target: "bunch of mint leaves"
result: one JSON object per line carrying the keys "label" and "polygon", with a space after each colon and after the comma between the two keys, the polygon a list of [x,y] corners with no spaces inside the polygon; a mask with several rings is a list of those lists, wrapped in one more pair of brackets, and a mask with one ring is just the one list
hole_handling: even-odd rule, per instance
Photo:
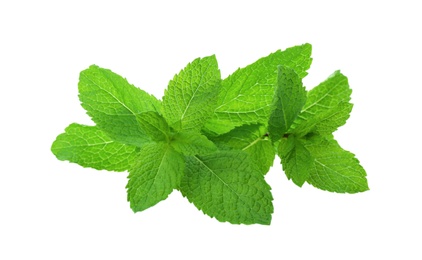
{"label": "bunch of mint leaves", "polygon": [[306,182],[320,189],[340,193],[356,193],[368,190],[365,171],[353,154],[341,148],[331,134],[347,121],[353,106],[350,102],[351,91],[346,77],[337,70],[329,78],[308,92],[302,83],[312,62],[310,44],[304,44],[273,53],[241,69],[222,80],[215,56],[195,59],[171,79],[162,101],[128,83],[126,79],[106,69],[93,65],[81,72],[78,86],[80,103],[97,126],[88,126],[75,123],[71,124],[53,142],[51,149],[56,158],[96,169],[121,172],[128,171],[127,197],[133,212],[142,211],[165,199],[176,189],[200,210],[222,222],[237,224],[270,224],[273,211],[271,188],[265,181],[265,175],[273,164],[276,154],[280,157],[283,169],[287,177],[300,187]]}

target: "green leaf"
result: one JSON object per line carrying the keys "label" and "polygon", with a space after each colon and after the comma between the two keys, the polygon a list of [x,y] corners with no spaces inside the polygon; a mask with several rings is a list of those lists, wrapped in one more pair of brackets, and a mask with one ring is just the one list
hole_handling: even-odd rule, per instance
{"label": "green leaf", "polygon": [[346,102],[340,102],[338,105],[328,111],[323,115],[321,115],[319,122],[314,125],[314,131],[319,133],[322,135],[329,135],[336,131],[340,126],[344,125],[349,117],[353,107],[353,104]]}
{"label": "green leaf", "polygon": [[273,141],[277,141],[281,139],[283,135],[287,132],[294,121],[300,112],[306,101],[307,92],[303,86],[302,81],[293,69],[283,66],[278,66],[278,79],[273,103],[274,109],[271,114],[269,121],[268,131]]}
{"label": "green leaf", "polygon": [[290,135],[286,138],[282,138],[279,147],[278,152],[285,173],[289,180],[292,179],[293,182],[300,187],[307,181],[310,175],[310,170],[312,163],[312,158],[310,153],[302,143],[294,135]]}
{"label": "green leaf", "polygon": [[320,189],[340,193],[355,193],[365,191],[369,189],[366,177],[366,172],[355,157],[355,155],[341,148],[338,143],[334,140],[332,136],[326,136],[314,135],[304,142],[305,147],[309,151],[312,158],[312,164],[310,170],[310,176],[307,181],[314,186]]}
{"label": "green leaf", "polygon": [[128,170],[131,164],[134,160],[139,152],[139,148],[132,146],[122,144],[114,141],[96,126],[87,126],[73,123],[66,128],[64,133],[60,134],[53,143],[51,149],[54,155],[60,160],[66,160],[73,163],[76,163],[84,167],[91,167],[99,170],[120,171]]}
{"label": "green leaf", "polygon": [[235,224],[251,224],[255,223],[264,224],[270,224],[273,211],[272,198],[270,187],[265,181],[263,176],[252,162],[247,154],[241,151],[220,151],[210,155],[202,156],[187,157],[187,164],[185,175],[181,182],[180,189],[183,195],[199,209],[209,216],[213,217],[222,222],[226,221]]}
{"label": "green leaf", "polygon": [[142,211],[150,207],[167,198],[172,191],[179,186],[182,177],[184,172],[185,161],[183,156],[176,152],[172,147],[165,143],[159,143],[157,144],[148,144],[143,147],[140,152],[135,165],[129,171],[129,180],[127,185],[128,197],[130,205],[134,212]]}
{"label": "green leaf", "polygon": [[189,64],[171,80],[163,98],[163,109],[164,116],[171,126],[177,130],[192,131],[199,131],[203,126],[205,122],[212,114],[216,106],[218,92],[220,88],[221,78],[216,59],[214,55],[208,57],[195,59],[192,63]]}
{"label": "green leaf", "polygon": [[282,65],[293,68],[301,79],[307,75],[306,71],[310,66],[312,59],[310,58],[311,52],[311,44],[305,44],[287,49],[283,51],[278,51],[258,60],[254,63],[238,70],[222,81],[221,91],[218,97],[217,107],[211,119],[207,121],[206,126],[207,130],[218,134],[222,134],[228,132],[234,128],[241,125],[259,123],[267,124],[268,119],[271,112],[274,91],[277,78],[277,66]]}
{"label": "green leaf", "polygon": [[258,124],[252,125],[245,125],[238,127],[227,133],[216,137],[212,137],[211,140],[215,142],[219,146],[223,148],[228,147],[233,149],[242,150],[248,153],[251,159],[259,168],[262,174],[266,174],[269,170],[273,163],[275,155],[275,151],[271,142],[268,138],[267,135],[265,126]]}
{"label": "green leaf", "polygon": [[172,145],[175,150],[183,154],[188,156],[199,155],[204,155],[212,153],[218,149],[214,143],[207,139],[207,137],[203,135],[198,133],[186,132],[181,132],[174,135],[173,139],[170,144]]}
{"label": "green leaf", "polygon": [[80,73],[79,85],[79,97],[83,106],[96,124],[113,139],[123,143],[137,146],[141,146],[150,140],[141,129],[137,121],[137,115],[144,112],[151,111],[160,111],[160,102],[154,97],[128,83],[127,80],[109,70],[93,65]]}
{"label": "green leaf", "polygon": [[292,126],[290,131],[298,135],[303,136],[312,132],[318,132],[323,135],[326,134],[330,134],[345,123],[348,118],[352,108],[352,104],[349,103],[352,90],[350,89],[347,78],[338,71],[337,71],[326,80],[308,92],[306,104]]}
{"label": "green leaf", "polygon": [[163,117],[156,112],[150,111],[149,112],[145,112],[138,115],[137,116],[137,120],[139,124],[141,129],[153,140],[156,141],[169,141],[170,129],[167,123]]}

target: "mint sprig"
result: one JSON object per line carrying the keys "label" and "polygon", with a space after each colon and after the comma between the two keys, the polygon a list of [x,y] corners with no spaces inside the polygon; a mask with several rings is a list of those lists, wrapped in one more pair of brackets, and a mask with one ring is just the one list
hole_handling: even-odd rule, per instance
{"label": "mint sprig", "polygon": [[237,224],[270,224],[273,211],[271,189],[265,180],[265,175],[272,165],[276,154],[280,157],[285,173],[296,185],[301,186],[306,182],[320,189],[340,193],[354,193],[368,190],[366,173],[353,154],[341,148],[331,133],[346,123],[352,108],[350,97],[351,91],[346,77],[338,71],[308,93],[301,82],[311,64],[311,44],[304,44],[273,53],[235,72],[222,81],[215,56],[195,59],[177,74],[170,82],[162,101],[129,83],[115,72],[94,65],[81,72],[78,86],[80,102],[97,126],[88,126],[72,123],[54,141],[51,149],[58,159],[101,170],[129,171],[127,188],[128,200],[134,212],[142,211],[167,198],[176,189],[200,210],[219,221]]}

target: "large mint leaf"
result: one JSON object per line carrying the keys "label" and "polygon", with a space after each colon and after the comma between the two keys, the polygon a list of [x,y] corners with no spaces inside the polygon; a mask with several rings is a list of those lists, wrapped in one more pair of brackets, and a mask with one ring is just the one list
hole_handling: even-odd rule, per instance
{"label": "large mint leaf", "polygon": [[54,155],[60,160],[66,160],[73,163],[76,163],[84,167],[91,167],[99,170],[120,171],[128,170],[131,164],[137,156],[139,149],[138,147],[126,145],[113,141],[112,139],[96,126],[87,126],[73,123],[66,128],[64,133],[60,134],[53,143],[51,149]]}
{"label": "large mint leaf", "polygon": [[205,122],[212,114],[216,106],[218,92],[220,88],[221,78],[216,59],[214,55],[208,57],[195,59],[192,63],[190,63],[171,80],[163,98],[163,109],[164,116],[172,127],[177,130],[192,131],[199,131],[203,126]]}
{"label": "large mint leaf", "polygon": [[79,88],[79,97],[83,107],[84,107],[97,125],[99,127],[112,138],[117,141],[136,146],[140,146],[149,141],[149,137],[145,135],[144,131],[140,128],[136,118],[138,114],[148,111],[160,111],[160,102],[154,97],[128,83],[127,80],[109,70],[94,65],[81,72],[78,86]]}
{"label": "large mint leaf", "polygon": [[289,180],[292,179],[293,182],[300,187],[307,181],[310,175],[311,168],[312,162],[312,158],[310,153],[298,138],[297,139],[294,135],[290,135],[286,138],[282,138],[279,145],[278,154],[281,159],[282,166],[285,173]]}
{"label": "large mint leaf", "polygon": [[292,126],[290,131],[301,136],[311,132],[318,132],[323,135],[332,133],[339,127],[345,124],[346,121],[349,117],[350,112],[352,108],[352,104],[349,103],[352,90],[350,89],[347,78],[338,71],[337,71],[326,80],[308,92],[306,104]]}
{"label": "large mint leaf", "polygon": [[277,141],[281,139],[283,135],[287,132],[294,121],[300,112],[306,101],[307,92],[303,86],[301,79],[293,69],[283,66],[278,66],[278,76],[276,89],[273,104],[274,108],[271,114],[268,125],[268,130],[272,140]]}
{"label": "large mint leaf", "polygon": [[150,111],[137,115],[137,120],[140,125],[140,127],[146,134],[148,136],[153,140],[156,141],[168,141],[170,137],[170,129],[167,123],[163,117],[156,112]]}
{"label": "large mint leaf", "polygon": [[304,140],[304,145],[309,152],[312,158],[312,163],[310,169],[310,175],[307,181],[314,186],[320,189],[340,193],[355,193],[365,191],[369,189],[366,177],[366,172],[355,157],[355,155],[341,148],[338,143],[334,140],[332,136],[327,136],[313,135],[313,136]]}
{"label": "large mint leaf", "polygon": [[264,224],[270,224],[273,210],[272,201],[272,196],[270,192],[270,186],[265,182],[264,177],[259,171],[246,153],[234,150],[232,151],[222,151],[209,155],[203,156],[187,157],[186,172],[181,182],[180,189],[183,195],[199,209],[209,216],[213,217],[222,222],[226,221],[235,224],[251,224],[255,223]]}
{"label": "large mint leaf", "polygon": [[271,142],[268,138],[266,131],[266,127],[262,125],[258,124],[252,125],[245,125],[238,127],[227,133],[216,137],[211,138],[217,145],[224,149],[224,147],[228,147],[233,149],[242,150],[248,153],[251,159],[259,168],[262,174],[266,174],[269,170],[273,163],[275,155],[275,151]]}
{"label": "large mint leaf", "polygon": [[217,149],[216,145],[212,142],[205,136],[201,134],[197,133],[187,132],[181,132],[174,135],[172,139],[171,144],[175,150],[185,155],[191,156],[196,155],[204,155],[212,153],[216,151]]}
{"label": "large mint leaf", "polygon": [[217,107],[213,116],[206,124],[207,131],[213,132],[217,134],[225,133],[238,126],[246,124],[260,123],[267,124],[268,119],[271,112],[271,107],[275,87],[277,79],[277,66],[282,65],[293,68],[301,79],[307,75],[306,70],[310,67],[311,61],[311,44],[305,44],[289,48],[283,51],[278,51],[258,60],[254,63],[238,70],[222,81],[222,87],[218,98]]}
{"label": "large mint leaf", "polygon": [[178,153],[167,143],[146,144],[141,150],[136,160],[136,162],[130,170],[129,179],[127,186],[128,198],[130,205],[134,212],[142,211],[150,207],[167,198],[174,188],[177,188],[183,175],[185,163],[183,156]]}

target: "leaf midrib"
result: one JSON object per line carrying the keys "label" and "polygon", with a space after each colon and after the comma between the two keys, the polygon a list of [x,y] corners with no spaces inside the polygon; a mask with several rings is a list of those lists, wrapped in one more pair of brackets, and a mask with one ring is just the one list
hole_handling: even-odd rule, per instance
{"label": "leaf midrib", "polygon": [[[208,81],[204,82],[203,83],[204,76],[209,69],[211,65],[211,63],[208,63],[207,67],[205,69],[201,74],[201,77],[199,81],[198,85],[190,99],[184,111],[181,116],[181,118],[180,120],[182,125],[182,121],[184,118],[186,113],[190,107],[192,101],[196,95],[196,94],[201,87],[205,85]],[[191,72],[190,79],[191,79],[190,84],[191,82],[190,87],[192,87],[192,70]]]}
{"label": "leaf midrib", "polygon": [[[136,116],[136,113],[129,108],[126,104],[113,94],[112,93],[101,86],[99,85],[90,78],[87,76],[83,74],[81,74],[86,80],[90,81],[90,82],[101,90],[105,92],[109,95],[114,99],[126,109],[134,116]],[[109,82],[113,85],[114,87],[114,83]]]}

